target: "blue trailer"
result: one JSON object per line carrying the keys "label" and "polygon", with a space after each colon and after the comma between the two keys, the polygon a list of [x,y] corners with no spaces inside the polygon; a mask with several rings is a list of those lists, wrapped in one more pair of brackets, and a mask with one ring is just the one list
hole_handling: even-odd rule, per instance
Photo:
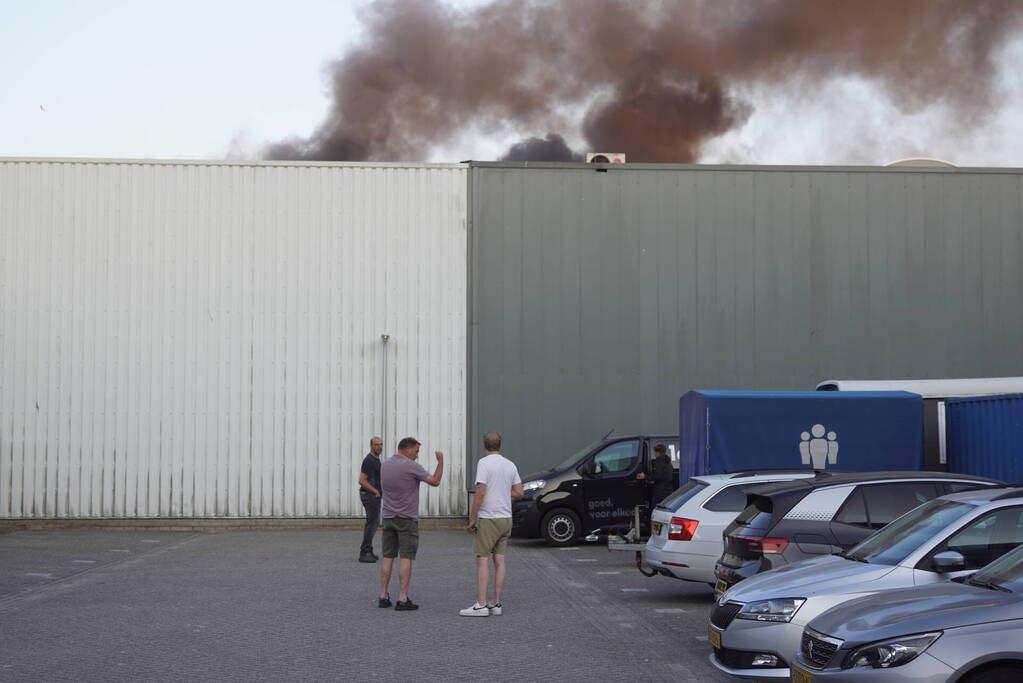
{"label": "blue trailer", "polygon": [[995,478],[1008,482],[1023,483],[1023,393],[952,399],[945,401],[946,439],[949,471]]}
{"label": "blue trailer", "polygon": [[923,398],[918,394],[899,391],[851,392],[750,392],[693,390],[680,399],[680,482],[693,476],[753,469],[798,468],[855,471],[896,471],[919,470],[923,468]]}

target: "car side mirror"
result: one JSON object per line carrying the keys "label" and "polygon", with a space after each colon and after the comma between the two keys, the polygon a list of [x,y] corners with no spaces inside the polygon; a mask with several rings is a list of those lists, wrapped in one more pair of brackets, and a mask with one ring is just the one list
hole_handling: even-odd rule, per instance
{"label": "car side mirror", "polygon": [[578,467],[577,471],[581,476],[586,477],[592,476],[594,469],[594,464],[593,460],[588,460],[582,464]]}
{"label": "car side mirror", "polygon": [[966,562],[965,558],[961,553],[954,551],[943,551],[935,555],[932,559],[932,566],[934,570],[939,573],[948,573],[965,569]]}

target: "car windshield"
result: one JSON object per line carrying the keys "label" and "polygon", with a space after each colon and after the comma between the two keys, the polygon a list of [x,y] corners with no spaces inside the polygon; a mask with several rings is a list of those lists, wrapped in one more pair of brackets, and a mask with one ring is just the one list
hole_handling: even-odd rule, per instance
{"label": "car windshield", "polygon": [[1023,593],[1023,545],[1003,556],[972,575],[969,580],[970,583],[993,585],[1017,593]]}
{"label": "car windshield", "polygon": [[915,508],[866,539],[842,556],[858,561],[892,566],[897,565],[924,543],[933,539],[940,530],[975,508],[970,504],[939,499],[935,499]]}
{"label": "car windshield", "polygon": [[581,458],[589,453],[604,440],[601,439],[591,443],[575,453],[567,459],[551,468],[553,470],[562,470],[576,465]]}
{"label": "car windshield", "polygon": [[682,505],[708,486],[706,482],[695,479],[690,479],[685,485],[678,489],[660,502],[657,506],[659,508],[677,511]]}

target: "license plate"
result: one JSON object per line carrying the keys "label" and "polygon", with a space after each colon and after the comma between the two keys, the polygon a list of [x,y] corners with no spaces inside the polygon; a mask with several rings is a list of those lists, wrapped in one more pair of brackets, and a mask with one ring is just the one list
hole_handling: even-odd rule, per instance
{"label": "license plate", "polygon": [[728,588],[728,584],[723,580],[719,579],[716,583],[715,588],[715,594],[720,595],[726,592]]}
{"label": "license plate", "polygon": [[711,627],[708,632],[708,637],[709,641],[714,648],[719,650],[721,647],[721,633]]}
{"label": "license plate", "polygon": [[808,672],[793,666],[791,669],[791,679],[792,683],[812,683],[812,675]]}
{"label": "license plate", "polygon": [[658,536],[661,534],[662,527],[662,523],[658,522],[653,522],[652,527],[653,535]]}

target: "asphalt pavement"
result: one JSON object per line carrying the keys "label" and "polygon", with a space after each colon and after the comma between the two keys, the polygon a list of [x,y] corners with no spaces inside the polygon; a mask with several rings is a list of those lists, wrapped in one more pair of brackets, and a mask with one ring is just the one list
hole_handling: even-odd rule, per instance
{"label": "asphalt pavement", "polygon": [[[732,681],[708,663],[707,616],[713,600],[710,587],[638,574],[631,553],[610,552],[595,543],[568,549],[549,549],[542,542],[512,539],[502,617],[460,618],[458,610],[472,604],[475,594],[470,535],[456,530],[424,530],[409,593],[421,609],[402,613],[376,607],[377,565],[358,563],[359,531],[291,531],[208,533],[137,531],[22,531],[0,535],[0,681],[296,681],[319,680],[374,681],[414,680],[689,681]],[[397,595],[396,573],[390,594]]]}

